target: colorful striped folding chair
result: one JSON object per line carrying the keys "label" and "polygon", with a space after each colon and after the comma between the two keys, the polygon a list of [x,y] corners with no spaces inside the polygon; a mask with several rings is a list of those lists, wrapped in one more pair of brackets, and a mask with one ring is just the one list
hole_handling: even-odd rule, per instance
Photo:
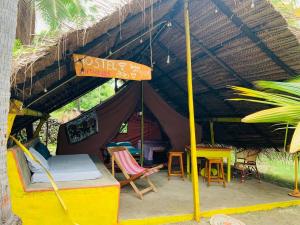
{"label": "colorful striped folding chair", "polygon": [[[114,177],[115,173],[114,162],[116,162],[119,168],[120,168],[126,179],[122,181],[120,181],[121,187],[125,186],[125,185],[129,184],[132,186],[134,190],[140,198],[141,199],[143,199],[143,194],[147,193],[151,191],[157,192],[156,188],[149,178],[149,175],[159,171],[159,169],[163,167],[163,165],[161,165],[151,168],[144,168],[139,165],[130,153],[126,147],[108,147],[108,152],[109,152],[111,156],[112,168],[112,173]],[[142,190],[139,190],[135,183],[133,182],[138,179],[141,178],[145,178],[149,185],[150,186]]]}

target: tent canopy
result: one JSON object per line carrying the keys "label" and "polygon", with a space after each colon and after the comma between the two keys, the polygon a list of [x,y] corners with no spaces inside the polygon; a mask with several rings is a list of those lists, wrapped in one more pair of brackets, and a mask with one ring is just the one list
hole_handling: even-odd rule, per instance
{"label": "tent canopy", "polygon": [[[66,124],[61,125],[59,130],[58,137],[57,154],[78,154],[82,153],[95,154],[99,153],[99,150],[104,147],[109,142],[118,134],[121,124],[127,121],[137,108],[137,104],[141,103],[141,82],[135,82],[130,84],[122,90],[116,95],[111,98],[104,103],[90,110],[91,111],[95,111],[98,119],[98,133],[95,134],[82,141],[75,144],[69,143],[66,130]],[[171,145],[173,149],[182,150],[190,142],[189,131],[189,121],[173,109],[155,92],[146,81],[144,84],[144,104],[153,114],[160,124],[162,128],[168,137]],[[201,141],[201,128],[198,124],[196,127],[197,131],[197,140]]]}
{"label": "tent canopy", "polygon": [[[98,57],[116,59],[126,59],[148,65],[153,64],[153,78],[149,83],[154,90],[169,104],[178,112],[184,116],[188,114],[187,101],[184,22],[183,17],[183,0],[147,0],[141,5],[139,0],[133,0],[87,29],[73,31],[37,50],[32,54],[27,53],[15,59],[13,79],[12,97],[25,101],[25,106],[48,114],[105,82],[105,79],[95,78],[82,78],[74,77],[74,70],[71,58],[72,53],[84,54]],[[242,117],[266,106],[241,102],[234,102],[226,101],[234,94],[226,87],[230,85],[239,85],[251,87],[254,80],[283,80],[291,78],[300,73],[300,57],[299,32],[288,25],[284,17],[267,0],[255,1],[255,6],[251,7],[253,0],[236,1],[232,0],[190,0],[190,20],[192,52],[194,97],[196,122],[203,123],[204,138],[209,140],[209,134],[205,120],[217,117]],[[215,127],[216,142],[228,143],[241,146],[250,145],[272,147],[282,145],[284,136],[265,125],[250,125],[238,123],[217,123]],[[23,118],[16,119],[14,132],[18,131],[37,118]],[[171,63],[166,62],[169,54]],[[150,34],[152,42],[150,47]],[[153,30],[149,31],[152,26]]]}

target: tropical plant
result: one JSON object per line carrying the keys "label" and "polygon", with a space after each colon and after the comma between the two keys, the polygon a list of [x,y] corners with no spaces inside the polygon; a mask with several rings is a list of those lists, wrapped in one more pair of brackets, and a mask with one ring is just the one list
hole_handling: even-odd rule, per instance
{"label": "tropical plant", "polygon": [[10,78],[12,66],[12,54],[16,31],[17,17],[17,0],[0,0],[0,55],[1,53],[0,62],[1,65],[0,70],[0,79],[1,83],[0,92],[0,122],[0,168],[0,224],[9,224],[13,225],[17,224],[21,224],[20,220],[13,214],[11,205],[10,196],[10,190],[8,182],[7,171],[7,158],[6,154],[7,148],[7,122],[9,109],[10,93]]}
{"label": "tropical plant", "polygon": [[242,87],[232,86],[231,85],[231,89],[235,91],[235,93],[243,97],[238,98],[233,98],[229,100],[236,101],[245,101],[258,103],[265,104],[272,106],[272,108],[259,111],[255,113],[249,115],[243,118],[241,122],[250,123],[270,123],[287,124],[289,128],[295,128],[295,130],[291,141],[290,148],[290,153],[294,153],[300,150],[300,77],[290,81],[283,82],[271,81],[258,81],[254,83],[255,87],[260,90],[256,90]]}
{"label": "tropical plant", "polygon": [[83,18],[87,16],[85,12],[84,8],[81,3],[80,0],[35,0],[34,3],[36,8],[40,11],[42,16],[45,21],[49,26],[51,30],[55,30],[61,28],[62,24],[73,23],[81,23],[83,19]]}

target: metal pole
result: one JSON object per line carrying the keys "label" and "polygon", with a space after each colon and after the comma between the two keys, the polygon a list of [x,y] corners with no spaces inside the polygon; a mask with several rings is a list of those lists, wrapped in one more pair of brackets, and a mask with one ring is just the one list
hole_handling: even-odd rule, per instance
{"label": "metal pole", "polygon": [[144,160],[144,154],[143,150],[144,142],[144,92],[143,81],[141,81],[141,115],[142,113],[141,118],[141,145],[140,162],[141,166],[143,166]]}
{"label": "metal pole", "polygon": [[194,209],[194,219],[199,222],[200,220],[200,196],[199,192],[198,173],[197,165],[196,148],[195,122],[194,113],[193,91],[192,80],[192,75],[191,52],[190,34],[189,19],[189,12],[188,7],[189,3],[188,0],[185,0],[184,8],[185,28],[186,41],[187,73],[188,96],[189,117],[190,131],[191,158],[192,166],[192,183],[193,187]]}

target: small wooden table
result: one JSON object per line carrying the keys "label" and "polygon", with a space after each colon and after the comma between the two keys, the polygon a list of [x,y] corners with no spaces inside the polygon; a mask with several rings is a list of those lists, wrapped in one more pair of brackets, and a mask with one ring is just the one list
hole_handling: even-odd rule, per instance
{"label": "small wooden table", "polygon": [[[226,158],[227,160],[227,181],[229,184],[231,177],[231,153],[232,149],[231,148],[211,147],[206,147],[197,145],[196,149],[197,149],[196,153],[196,157],[213,158]],[[191,158],[190,146],[186,146],[185,149],[187,153],[187,175],[190,176],[190,168],[191,162],[190,164]]]}

